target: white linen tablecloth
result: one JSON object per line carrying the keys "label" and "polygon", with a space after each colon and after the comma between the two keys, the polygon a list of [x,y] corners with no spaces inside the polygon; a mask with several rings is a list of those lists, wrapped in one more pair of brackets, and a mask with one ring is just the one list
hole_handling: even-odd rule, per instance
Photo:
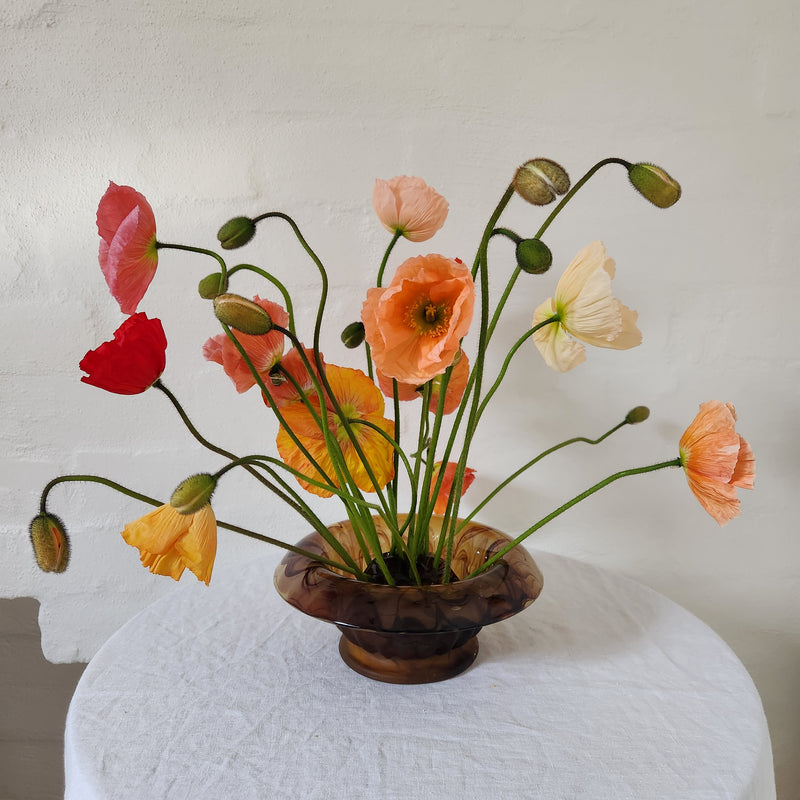
{"label": "white linen tablecloth", "polygon": [[542,596],[525,612],[481,631],[479,657],[467,673],[442,683],[414,686],[377,683],[348,670],[337,654],[338,631],[287,606],[271,585],[275,559],[265,557],[236,575],[216,575],[210,588],[188,581],[138,615],[108,641],[87,667],[69,708],[65,738],[66,800],[321,800],[331,798],[502,800],[511,798],[641,800],[774,800],[775,789],[769,736],[761,702],[750,677],[728,646],[701,621],[663,596],[626,578],[554,554],[534,553],[546,579]]}

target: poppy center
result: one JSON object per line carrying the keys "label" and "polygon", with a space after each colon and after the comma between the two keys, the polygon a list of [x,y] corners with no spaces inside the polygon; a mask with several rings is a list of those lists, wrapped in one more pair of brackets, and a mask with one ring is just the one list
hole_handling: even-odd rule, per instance
{"label": "poppy center", "polygon": [[404,323],[420,336],[437,337],[441,336],[447,332],[452,314],[452,307],[446,303],[435,303],[428,297],[422,296],[407,308],[404,317]]}

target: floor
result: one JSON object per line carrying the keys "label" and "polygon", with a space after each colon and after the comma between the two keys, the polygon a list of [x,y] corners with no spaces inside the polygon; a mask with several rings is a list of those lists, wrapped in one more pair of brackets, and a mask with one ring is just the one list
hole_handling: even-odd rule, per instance
{"label": "floor", "polygon": [[42,655],[37,617],[39,605],[34,598],[0,599],[0,800],[64,800],[63,751],[63,730],[69,702],[84,668],[85,664],[51,664]]}

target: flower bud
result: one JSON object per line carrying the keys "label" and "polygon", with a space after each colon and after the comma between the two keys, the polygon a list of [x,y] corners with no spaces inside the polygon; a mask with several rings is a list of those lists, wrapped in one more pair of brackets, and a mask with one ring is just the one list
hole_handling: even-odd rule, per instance
{"label": "flower bud", "polygon": [[637,406],[629,411],[625,418],[625,423],[632,425],[641,423],[648,419],[650,414],[649,408],[645,406]]}
{"label": "flower bud", "polygon": [[548,270],[552,263],[552,254],[548,246],[538,239],[534,238],[521,240],[516,247],[516,255],[518,266],[525,272],[531,274],[543,274]]}
{"label": "flower bud", "polygon": [[659,167],[651,164],[640,163],[632,165],[628,168],[629,179],[636,190],[649,201],[660,208],[668,208],[677,202],[681,195],[681,186],[668,173]]}
{"label": "flower bud", "polygon": [[518,194],[528,202],[537,205],[545,205],[555,200],[557,196],[565,194],[570,189],[570,181],[567,171],[557,163],[549,159],[539,158],[528,161],[517,170],[513,182],[514,187]]}
{"label": "flower bud", "polygon": [[174,491],[170,500],[170,504],[179,514],[186,515],[193,514],[208,504],[216,487],[217,479],[210,474],[201,473],[192,476],[183,481]]}
{"label": "flower bud", "polygon": [[222,248],[228,250],[238,248],[245,245],[254,237],[256,230],[256,226],[254,221],[248,217],[240,216],[232,219],[225,223],[216,234]]}
{"label": "flower bud", "polygon": [[238,295],[226,293],[213,298],[215,314],[219,320],[230,327],[247,334],[256,335],[266,334],[272,329],[273,325],[271,317],[267,311],[256,303]]}
{"label": "flower bud", "polygon": [[357,321],[346,326],[341,335],[341,339],[346,348],[353,349],[359,347],[363,342],[365,338],[365,328],[363,322]]}
{"label": "flower bud", "polygon": [[201,297],[205,299],[213,299],[223,293],[227,290],[227,281],[223,281],[222,274],[218,272],[207,275],[198,283],[198,292]]}
{"label": "flower bud", "polygon": [[41,513],[32,520],[30,527],[30,538],[38,566],[45,572],[63,573],[68,565],[70,550],[69,539],[64,526],[60,519],[51,514]]}

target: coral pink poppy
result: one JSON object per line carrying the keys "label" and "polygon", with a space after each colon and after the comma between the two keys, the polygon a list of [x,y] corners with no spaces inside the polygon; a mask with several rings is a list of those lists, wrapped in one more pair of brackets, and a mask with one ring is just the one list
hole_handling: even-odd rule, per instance
{"label": "coral pink poppy", "polygon": [[[458,408],[468,381],[469,371],[469,361],[461,350],[459,355],[456,359],[446,392],[443,413],[450,414]],[[397,383],[398,401],[408,401],[418,399],[422,394],[422,387],[411,384]],[[438,376],[431,381],[431,396],[429,404],[430,413],[437,413],[438,407],[442,376]],[[384,395],[388,397],[393,397],[393,380],[377,370],[376,378],[379,386]]]}
{"label": "coral pink poppy", "polygon": [[701,404],[699,412],[681,438],[679,445],[680,458],[690,488],[705,510],[722,526],[740,514],[740,508],[736,488],[753,489],[755,473],[755,459],[751,447],[735,430],[736,414],[732,404],[713,400]]}
{"label": "coral pink poppy", "polygon": [[[434,507],[434,513],[440,515],[445,513],[452,490],[453,482],[457,466],[457,462],[448,462],[445,469],[441,487],[436,499]],[[467,467],[465,469],[461,491],[462,497],[474,481],[476,473],[474,469]],[[431,481],[430,495],[432,499],[435,486],[442,465],[439,461],[434,467],[434,471]]]}
{"label": "coral pink poppy", "polygon": [[167,503],[157,508],[135,521],[125,526],[122,535],[127,543],[139,549],[141,562],[155,574],[168,576],[178,581],[186,567],[201,581],[209,585],[217,547],[217,529],[215,516],[209,503],[192,514],[182,514]]}
{"label": "coral pink poppy", "polygon": [[155,218],[151,207],[143,195],[129,186],[119,186],[110,181],[109,187],[99,203],[96,220],[100,237],[99,260],[102,271],[112,295],[118,302],[123,313],[133,314],[154,276],[158,262]]}
{"label": "coral pink poppy", "polygon": [[398,232],[410,241],[419,242],[430,239],[443,225],[447,216],[449,207],[447,201],[420,178],[405,176],[400,176],[387,180],[377,179],[373,191],[373,206],[378,217],[385,228],[393,233]]}
{"label": "coral pink poppy", "polygon": [[[326,375],[332,391],[347,418],[370,422],[390,436],[394,434],[394,423],[383,417],[384,401],[379,389],[364,373],[358,370],[330,365],[326,367]],[[298,401],[283,407],[281,412],[285,423],[315,460],[338,486],[331,457],[323,434],[305,403]],[[353,431],[380,488],[384,487],[394,475],[393,450],[388,440],[377,431],[365,425],[353,424]],[[364,491],[371,492],[375,489],[362,461],[341,423],[330,409],[331,402],[327,400],[328,418],[333,433],[340,445],[347,468],[357,486]],[[280,456],[287,465],[318,481],[324,480],[282,425],[277,436],[277,445]],[[299,484],[312,493],[324,497],[331,497],[331,492],[298,479]],[[317,395],[309,399],[317,414],[322,409]]]}
{"label": "coral pink poppy", "polygon": [[138,394],[149,388],[162,374],[166,365],[165,352],[167,343],[161,322],[157,319],[148,319],[145,313],[137,313],[126,319],[114,334],[113,340],[100,345],[97,349],[87,352],[79,365],[81,370],[87,373],[81,380],[110,392],[127,395]]}
{"label": "coral pink poppy", "polygon": [[[203,346],[203,354],[206,359],[222,365],[225,372],[235,385],[237,392],[243,393],[256,384],[256,379],[235,345],[226,334],[219,334],[208,339]],[[264,383],[269,383],[269,372],[281,358],[284,348],[284,335],[277,331],[271,331],[267,334],[255,335],[234,332]],[[289,317],[285,309],[278,304],[255,296],[254,301],[268,312],[274,324],[284,327],[288,325]]]}
{"label": "coral pink poppy", "polygon": [[603,242],[595,241],[580,251],[558,281],[555,298],[549,298],[536,309],[533,320],[533,326],[555,315],[559,321],[545,326],[533,334],[534,341],[548,365],[558,371],[566,371],[585,361],[584,342],[599,347],[615,349],[629,349],[641,343],[642,336],[636,325],[637,314],[614,298],[611,291],[611,281],[615,273],[615,262],[607,256]]}
{"label": "coral pink poppy", "polygon": [[386,376],[407,384],[418,386],[441,374],[452,364],[460,348],[460,341],[469,329],[474,310],[475,288],[470,271],[460,261],[432,254],[410,258],[399,267],[389,287],[369,289],[362,310],[362,321],[376,367]]}

